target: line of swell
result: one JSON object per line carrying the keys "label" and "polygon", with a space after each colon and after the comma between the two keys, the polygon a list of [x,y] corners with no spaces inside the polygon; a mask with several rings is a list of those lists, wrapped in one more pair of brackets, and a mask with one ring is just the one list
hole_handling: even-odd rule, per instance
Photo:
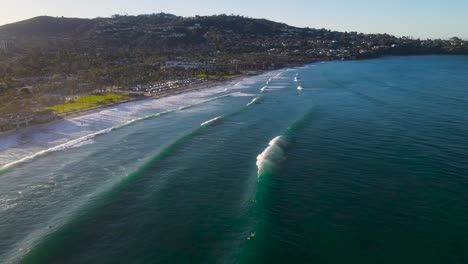
{"label": "line of swell", "polygon": [[45,155],[50,153],[64,150],[80,146],[80,143],[96,137],[110,132],[133,124],[141,121],[163,116],[170,113],[185,110],[194,107],[216,100],[231,96],[233,93],[220,96],[211,98],[198,103],[193,104],[169,110],[146,116],[139,118],[134,119],[119,125],[109,128],[101,130],[79,138],[75,139],[54,147],[44,150],[38,152],[29,156],[20,159],[9,163],[4,165],[0,169],[0,174],[5,172],[17,165],[24,163],[29,162],[37,158]]}
{"label": "line of swell", "polygon": [[122,128],[140,121],[147,120],[153,118],[162,116],[173,112],[185,110],[194,107],[210,102],[216,100],[228,97],[237,92],[235,92],[224,95],[215,97],[202,101],[201,102],[189,105],[180,107],[175,109],[168,110],[154,114],[139,118],[134,119],[127,122],[123,124],[116,126],[114,129]]}
{"label": "line of swell", "polygon": [[179,147],[188,142],[203,131],[205,131],[204,127],[200,127],[179,138],[160,152],[151,158],[138,168],[118,181],[108,189],[96,194],[95,198],[91,199],[96,203],[83,205],[82,208],[78,208],[70,220],[62,225],[53,233],[49,235],[37,238],[38,242],[26,255],[20,256],[22,262],[26,262],[34,260],[38,257],[36,254],[40,255],[42,250],[45,248],[49,248],[50,244],[48,243],[55,243],[55,239],[52,238],[56,235],[60,237],[62,233],[66,233],[68,230],[72,230],[79,224],[80,219],[76,216],[91,213],[102,205],[102,203],[120,192],[134,181],[152,169],[157,163],[166,158],[176,151]]}
{"label": "line of swell", "polygon": [[[33,243],[34,241],[29,242],[35,244],[35,245],[26,255],[20,256],[22,262],[26,262],[36,260],[37,254],[41,254],[41,252],[44,248],[48,248],[49,243],[56,243],[54,238],[62,236],[61,234],[73,229],[78,225],[81,220],[75,217],[79,214],[81,215],[91,213],[100,207],[104,201],[109,201],[106,198],[112,197],[114,195],[118,195],[122,190],[152,169],[161,161],[174,153],[179,148],[195,137],[204,132],[209,125],[205,125],[197,128],[191,132],[181,137],[165,148],[160,152],[148,160],[144,164],[134,171],[125,176],[110,187],[110,188],[96,194],[95,195],[96,198],[90,199],[97,202],[90,204],[86,204],[77,209],[71,219],[61,226],[53,233],[45,237],[45,236],[37,238],[38,243]],[[249,107],[242,107],[239,110],[224,116],[217,117],[216,120],[212,119],[204,123],[211,121],[210,124],[213,124],[213,122],[223,120],[236,115],[248,108]],[[51,235],[53,238],[49,242]]]}
{"label": "line of swell", "polygon": [[273,80],[278,78],[286,71],[283,71],[281,72],[276,75],[272,77],[271,77],[266,81],[265,86],[264,86],[260,89],[260,93],[264,93],[265,91]]}

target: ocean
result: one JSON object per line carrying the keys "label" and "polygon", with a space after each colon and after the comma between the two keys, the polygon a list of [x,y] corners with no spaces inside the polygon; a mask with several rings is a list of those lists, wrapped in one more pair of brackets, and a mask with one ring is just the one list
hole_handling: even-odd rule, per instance
{"label": "ocean", "polygon": [[0,138],[0,263],[361,263],[468,263],[468,97],[468,56],[408,56],[367,60],[319,63],[275,71],[210,88],[168,98],[127,103],[91,114],[20,131]]}

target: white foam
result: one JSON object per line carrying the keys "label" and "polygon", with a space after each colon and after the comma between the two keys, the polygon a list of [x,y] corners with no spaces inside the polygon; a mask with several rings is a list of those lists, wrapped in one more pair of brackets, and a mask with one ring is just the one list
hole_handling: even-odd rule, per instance
{"label": "white foam", "polygon": [[234,92],[236,93],[232,93],[231,96],[234,97],[248,97],[257,96],[254,94],[252,94],[240,92]]}
{"label": "white foam", "polygon": [[129,125],[136,122],[174,111],[187,109],[193,106],[228,96],[256,96],[244,93],[226,94],[226,90],[234,90],[241,93],[243,88],[262,82],[279,74],[277,70],[256,76],[251,76],[227,83],[216,86],[191,91],[157,99],[147,99],[128,102],[113,106],[80,116],[41,125],[26,128],[14,133],[0,135],[0,164],[1,168],[9,167],[51,151],[57,151],[57,148],[65,146],[74,140],[84,138],[95,133],[100,133],[102,130],[113,129]]}
{"label": "white foam", "polygon": [[273,139],[269,142],[268,146],[261,154],[257,156],[257,160],[256,164],[258,169],[257,174],[259,179],[260,177],[264,171],[265,167],[269,165],[273,165],[277,162],[284,158],[284,152],[281,146],[282,138],[283,137],[279,136]]}
{"label": "white foam", "polygon": [[90,139],[83,141],[73,145],[73,146],[70,147],[72,148],[76,148],[84,146],[89,145],[96,143],[93,139],[90,138]]}
{"label": "white foam", "polygon": [[281,71],[283,72],[280,72],[276,75],[273,77],[276,79],[280,77],[281,75],[285,73],[285,71]]}
{"label": "white foam", "polygon": [[203,122],[200,126],[206,126],[212,124],[212,123],[217,121],[221,119],[222,117],[223,119],[223,116],[219,116],[217,117],[216,117],[207,121]]}
{"label": "white foam", "polygon": [[289,87],[285,85],[272,85],[268,87],[269,91],[271,89],[284,89]]}
{"label": "white foam", "polygon": [[256,103],[257,102],[259,98],[257,98],[259,97],[255,98],[250,102],[245,106],[251,106],[251,105]]}
{"label": "white foam", "polygon": [[94,142],[88,140],[92,138],[102,134],[109,133],[114,128],[107,128],[109,129],[104,129],[82,137],[74,140],[69,141],[60,145],[47,149],[38,152],[34,154],[15,161],[7,164],[1,167],[0,166],[0,171],[7,169],[15,165],[27,162],[32,160],[37,157],[44,155],[48,153],[54,152],[81,146],[91,144]]}
{"label": "white foam", "polygon": [[[65,142],[53,147],[48,148],[34,153],[18,159],[14,161],[8,163],[0,167],[0,171],[2,171],[10,168],[13,166],[23,163],[28,162],[38,157],[49,153],[63,150],[73,148],[79,147],[95,143],[89,140],[99,135],[108,133],[116,129],[121,128],[140,121],[159,116],[179,110],[183,110],[188,108],[206,103],[212,101],[230,96],[234,93],[224,95],[215,97],[205,100],[201,101],[197,103],[183,106],[177,108],[164,111],[154,114],[138,118],[135,118],[121,124],[108,128],[100,130],[78,138],[73,140],[68,140],[64,138],[54,141],[56,142],[65,141]],[[83,123],[83,121],[79,121],[77,122]]]}
{"label": "white foam", "polygon": [[9,209],[15,208],[18,204],[18,202],[21,198],[19,195],[18,197],[8,198],[9,197],[0,198],[0,211],[5,211]]}

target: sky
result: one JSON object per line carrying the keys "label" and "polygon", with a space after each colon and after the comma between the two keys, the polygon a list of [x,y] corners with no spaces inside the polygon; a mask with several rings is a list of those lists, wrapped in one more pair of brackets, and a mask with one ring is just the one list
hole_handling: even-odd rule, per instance
{"label": "sky", "polygon": [[196,0],[59,0],[0,0],[0,25],[14,22],[42,15],[89,18],[110,16],[114,14],[125,14],[132,15],[164,12],[184,16],[223,14],[237,14],[255,18],[264,18],[300,27],[323,28],[340,31],[356,31],[366,33],[387,33],[399,36],[407,36],[417,38],[449,38],[455,36],[468,40],[468,0],[376,0],[268,0]]}

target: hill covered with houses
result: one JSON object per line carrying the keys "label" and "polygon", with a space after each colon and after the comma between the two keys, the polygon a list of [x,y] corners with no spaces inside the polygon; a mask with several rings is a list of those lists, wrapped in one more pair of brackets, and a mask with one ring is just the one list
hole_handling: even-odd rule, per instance
{"label": "hill covered with houses", "polygon": [[42,16],[0,27],[0,115],[5,116],[20,112],[34,112],[62,101],[73,95],[90,93],[110,87],[117,90],[126,90],[136,87],[143,87],[156,83],[207,78],[221,79],[233,75],[326,60],[340,60],[363,59],[389,55],[443,54],[468,54],[468,42],[455,37],[449,40],[423,40],[397,37],[386,34],[364,34],[356,32],[338,32],[325,29],[301,28],[267,20],[228,15],[183,17],[164,13],[146,15],[130,16],[115,15],[109,18],[86,19]]}

